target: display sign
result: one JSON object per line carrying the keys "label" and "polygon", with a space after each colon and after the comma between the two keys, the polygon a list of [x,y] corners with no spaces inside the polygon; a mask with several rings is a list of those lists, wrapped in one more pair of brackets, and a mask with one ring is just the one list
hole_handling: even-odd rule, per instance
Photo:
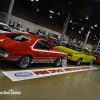
{"label": "display sign", "polygon": [[67,60],[62,60],[62,68],[65,67],[67,67]]}
{"label": "display sign", "polygon": [[25,70],[11,71],[2,71],[2,73],[6,75],[8,77],[13,81],[18,81],[30,79],[39,78],[49,76],[62,74],[76,72],[90,70],[98,69],[98,68],[91,66],[81,66],[79,67],[73,67],[61,68],[57,68],[43,69],[29,70]]}

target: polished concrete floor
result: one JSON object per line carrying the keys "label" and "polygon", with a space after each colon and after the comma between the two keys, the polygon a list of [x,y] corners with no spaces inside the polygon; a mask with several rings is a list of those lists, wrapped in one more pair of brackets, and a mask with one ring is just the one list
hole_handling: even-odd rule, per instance
{"label": "polished concrete floor", "polygon": [[[14,82],[12,81],[7,77],[3,74],[2,75],[2,71],[13,71],[18,70],[13,64],[9,64],[4,62],[5,61],[0,61],[0,92],[4,91],[8,91],[12,89],[14,90],[12,91],[19,91],[22,93],[19,95],[13,95],[9,94],[4,95],[0,95],[0,100],[100,100],[100,66],[96,65],[92,65],[94,66],[98,68],[99,69],[93,70],[80,72],[68,73],[60,75],[57,75],[40,78],[33,79],[21,81]],[[30,68],[26,69],[28,70],[39,69],[54,68],[53,65],[54,64],[32,64],[31,63]],[[69,64],[68,62],[68,67],[75,66],[75,65],[70,62]],[[84,66],[87,64],[83,64],[80,66]]]}

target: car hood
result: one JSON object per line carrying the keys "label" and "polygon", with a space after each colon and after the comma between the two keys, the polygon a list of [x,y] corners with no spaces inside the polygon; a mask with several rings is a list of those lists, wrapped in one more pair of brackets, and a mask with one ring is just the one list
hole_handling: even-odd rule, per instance
{"label": "car hood", "polygon": [[4,36],[6,35],[0,35],[0,46],[6,49],[8,47],[17,43],[16,41],[10,39],[10,38]]}
{"label": "car hood", "polygon": [[55,48],[56,48],[63,52],[70,54],[83,54],[83,52],[79,52],[66,47],[62,46],[55,46]]}

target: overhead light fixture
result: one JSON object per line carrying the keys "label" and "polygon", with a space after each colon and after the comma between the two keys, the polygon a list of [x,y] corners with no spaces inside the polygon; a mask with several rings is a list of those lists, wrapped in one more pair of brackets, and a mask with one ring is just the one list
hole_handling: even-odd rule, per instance
{"label": "overhead light fixture", "polygon": [[34,1],[38,1],[40,0],[36,0]]}
{"label": "overhead light fixture", "polygon": [[81,29],[83,32],[84,28],[84,27],[82,27]]}
{"label": "overhead light fixture", "polygon": [[90,38],[91,38],[91,37],[90,36]]}
{"label": "overhead light fixture", "polygon": [[49,11],[50,13],[54,13],[54,11],[50,10]]}
{"label": "overhead light fixture", "polygon": [[56,14],[60,15],[60,11],[59,13]]}
{"label": "overhead light fixture", "polygon": [[35,1],[33,0],[29,0],[33,2]]}
{"label": "overhead light fixture", "polygon": [[74,29],[74,27],[71,28]]}
{"label": "overhead light fixture", "polygon": [[52,18],[52,16],[49,17]]}
{"label": "overhead light fixture", "polygon": [[94,29],[93,25],[92,27],[91,25],[91,29]]}
{"label": "overhead light fixture", "polygon": [[81,33],[81,31],[78,32]]}
{"label": "overhead light fixture", "polygon": [[87,15],[86,19],[88,19],[90,17]]}
{"label": "overhead light fixture", "polygon": [[95,40],[95,39],[94,38],[94,40]]}
{"label": "overhead light fixture", "polygon": [[72,19],[69,21],[72,22]]}
{"label": "overhead light fixture", "polygon": [[39,9],[36,10],[39,11]]}
{"label": "overhead light fixture", "polygon": [[72,4],[71,0],[70,2],[69,0],[68,4]]}
{"label": "overhead light fixture", "polygon": [[93,26],[97,27],[97,24],[96,24]]}

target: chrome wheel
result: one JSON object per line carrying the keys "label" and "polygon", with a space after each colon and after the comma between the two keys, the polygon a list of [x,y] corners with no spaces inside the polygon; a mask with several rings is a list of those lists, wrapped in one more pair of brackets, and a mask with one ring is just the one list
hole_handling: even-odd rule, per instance
{"label": "chrome wheel", "polygon": [[30,55],[26,55],[21,58],[15,63],[17,67],[21,69],[25,69],[29,67],[31,63],[32,60],[31,55],[29,56]]}
{"label": "chrome wheel", "polygon": [[57,61],[57,66],[61,66],[60,65],[62,61],[62,59],[60,57]]}
{"label": "chrome wheel", "polygon": [[79,59],[75,62],[77,66],[80,65],[80,64],[82,60],[81,58]]}
{"label": "chrome wheel", "polygon": [[90,65],[90,66],[93,65],[94,60],[91,60]]}
{"label": "chrome wheel", "polygon": [[55,66],[57,67],[61,65],[62,59],[63,58],[58,58],[54,63]]}
{"label": "chrome wheel", "polygon": [[80,65],[81,61],[81,59],[79,59],[77,64]]}
{"label": "chrome wheel", "polygon": [[29,62],[30,62],[30,58],[27,56],[25,57],[21,60],[20,65],[21,67],[25,67],[28,66]]}

